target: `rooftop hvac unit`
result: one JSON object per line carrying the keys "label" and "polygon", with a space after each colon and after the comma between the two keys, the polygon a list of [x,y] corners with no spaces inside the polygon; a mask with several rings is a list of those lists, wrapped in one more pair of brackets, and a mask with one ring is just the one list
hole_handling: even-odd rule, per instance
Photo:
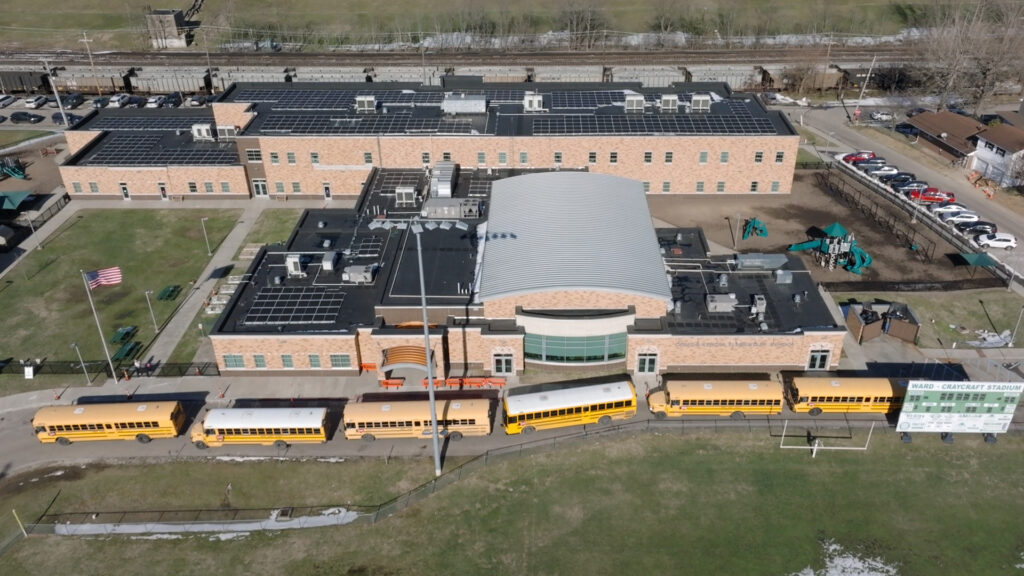
{"label": "rooftop hvac unit", "polygon": [[724,289],[728,288],[729,278],[727,274],[719,274],[717,277],[717,284],[719,288]]}
{"label": "rooftop hvac unit", "polygon": [[372,283],[377,270],[377,264],[369,265],[356,265],[344,267],[342,278],[343,282],[350,282],[362,284]]}
{"label": "rooftop hvac unit", "polygon": [[237,134],[237,127],[232,125],[219,125],[216,127],[217,131],[217,139],[222,140],[234,139]]}
{"label": "rooftop hvac unit", "polygon": [[306,276],[302,269],[300,255],[296,254],[288,254],[285,259],[286,270],[289,278],[302,278]]}
{"label": "rooftop hvac unit", "polygon": [[783,267],[787,262],[786,254],[747,253],[749,254],[738,254],[736,258],[737,268],[741,270],[773,270]]}
{"label": "rooftop hvac unit", "polygon": [[732,313],[738,303],[734,292],[728,294],[710,294],[706,295],[706,305],[710,313]]}
{"label": "rooftop hvac unit", "polygon": [[710,112],[711,96],[708,94],[694,94],[691,99],[691,112]]}
{"label": "rooftop hvac unit", "polygon": [[793,280],[793,274],[791,270],[786,270],[776,269],[774,272],[774,276],[776,284],[792,284]]}
{"label": "rooftop hvac unit", "polygon": [[677,94],[666,94],[661,96],[660,105],[661,111],[664,113],[674,113],[678,112],[679,100]]}
{"label": "rooftop hvac unit", "polygon": [[760,294],[756,294],[752,296],[752,312],[758,314],[763,314],[766,310],[767,305],[765,296]]}
{"label": "rooftop hvac unit", "polygon": [[360,95],[355,97],[356,107],[356,111],[362,113],[373,113],[376,109],[375,95]]}
{"label": "rooftop hvac unit", "polygon": [[200,124],[193,124],[191,128],[192,136],[195,141],[215,141],[211,129],[211,124],[207,123],[202,123]]}
{"label": "rooftop hvac unit", "polygon": [[481,94],[473,94],[457,93],[455,94],[448,94],[443,97],[441,109],[444,114],[486,114],[487,106],[486,96]]}
{"label": "rooftop hvac unit", "polygon": [[323,258],[321,263],[323,271],[334,271],[338,253],[335,251],[329,251],[324,254]]}
{"label": "rooftop hvac unit", "polygon": [[625,109],[629,113],[643,113],[644,109],[644,97],[640,94],[626,94]]}
{"label": "rooftop hvac unit", "polygon": [[543,111],[543,95],[530,92],[527,92],[524,96],[523,104],[525,112],[539,112]]}
{"label": "rooftop hvac unit", "polygon": [[433,172],[433,176],[431,182],[431,197],[450,198],[457,184],[458,170],[457,165],[452,162],[443,161],[436,163]]}

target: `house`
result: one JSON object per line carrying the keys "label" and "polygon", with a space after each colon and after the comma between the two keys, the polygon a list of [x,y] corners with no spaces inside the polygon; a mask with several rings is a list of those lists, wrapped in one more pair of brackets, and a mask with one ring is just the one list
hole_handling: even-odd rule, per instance
{"label": "house", "polygon": [[920,135],[919,141],[939,152],[942,157],[954,162],[963,162],[975,150],[978,134],[985,130],[986,126],[975,119],[947,111],[933,112],[927,111],[907,119],[908,123],[918,128]]}
{"label": "house", "polygon": [[970,168],[983,177],[991,180],[1002,187],[1011,187],[1020,185],[1024,180],[1019,175],[1015,177],[1013,172],[1024,172],[1020,167],[1024,161],[1024,129],[1008,124],[998,124],[989,127],[979,135],[976,149]]}

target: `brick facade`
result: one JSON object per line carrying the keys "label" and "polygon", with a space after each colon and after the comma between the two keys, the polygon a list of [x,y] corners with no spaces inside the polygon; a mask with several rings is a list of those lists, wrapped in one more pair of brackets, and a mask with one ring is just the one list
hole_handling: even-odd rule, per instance
{"label": "brick facade", "polygon": [[[250,196],[243,166],[211,166],[125,167],[61,165],[59,170],[67,191],[75,198],[122,198],[121,183],[126,184],[131,199],[160,199],[160,183],[164,184],[169,199],[204,198],[246,198]],[[194,183],[196,192],[191,192],[189,183]],[[90,183],[95,183],[97,192],[93,193]],[[223,183],[227,183],[228,192],[224,192]],[[208,192],[207,183],[211,184],[212,192]]]}
{"label": "brick facade", "polygon": [[321,363],[320,369],[325,371],[338,370],[331,367],[330,354],[348,354],[351,366],[346,370],[355,372],[359,370],[360,357],[356,335],[331,335],[322,336],[298,335],[250,336],[246,335],[210,335],[218,368],[223,373],[229,373],[238,368],[226,368],[224,359],[224,355],[241,355],[244,362],[244,370],[257,370],[254,359],[254,355],[264,355],[267,371],[277,371],[284,370],[282,355],[291,355],[294,370],[314,370],[310,363],[309,355],[318,355]]}
{"label": "brick facade", "polygon": [[692,335],[678,336],[664,335],[650,336],[630,334],[627,348],[628,370],[636,370],[638,353],[658,353],[658,372],[670,371],[681,368],[694,368],[703,366],[732,367],[739,369],[769,367],[779,369],[802,369],[807,366],[811,350],[830,350],[829,368],[836,369],[840,360],[845,332],[815,332],[781,335]]}
{"label": "brick facade", "polygon": [[521,307],[525,310],[577,310],[600,309],[608,310],[627,309],[631,306],[635,307],[637,318],[659,318],[665,315],[669,304],[664,300],[614,292],[588,291],[577,290],[573,291],[546,291],[491,300],[484,303],[484,317],[494,319],[515,317],[516,307]]}

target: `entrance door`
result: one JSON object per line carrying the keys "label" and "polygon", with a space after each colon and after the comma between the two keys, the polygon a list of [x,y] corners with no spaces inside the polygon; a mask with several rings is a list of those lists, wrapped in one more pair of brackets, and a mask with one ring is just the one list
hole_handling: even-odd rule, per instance
{"label": "entrance door", "polygon": [[167,188],[165,183],[158,183],[158,188],[161,200],[168,200]]}
{"label": "entrance door", "polygon": [[331,191],[330,184],[325,182],[324,184],[323,182],[323,194],[325,199],[331,199]]}
{"label": "entrance door", "polygon": [[123,199],[127,200],[130,199],[130,193],[129,191],[126,183],[120,183],[119,185],[120,189]]}
{"label": "entrance door", "polygon": [[267,183],[265,179],[255,179],[251,180],[254,197],[259,197],[268,198],[268,190]]}

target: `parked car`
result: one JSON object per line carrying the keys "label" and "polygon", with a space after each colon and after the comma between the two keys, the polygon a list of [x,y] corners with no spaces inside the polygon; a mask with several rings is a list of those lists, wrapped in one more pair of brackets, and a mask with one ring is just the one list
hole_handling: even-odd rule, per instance
{"label": "parked car", "polygon": [[887,175],[892,175],[898,173],[899,169],[894,166],[887,165],[883,166],[869,169],[865,170],[868,175],[876,178]]}
{"label": "parked car", "polygon": [[891,121],[894,119],[894,115],[890,112],[884,111],[873,111],[870,115],[870,119],[877,121]]}
{"label": "parked car", "polygon": [[44,117],[40,115],[28,112],[18,111],[12,113],[10,116],[10,121],[15,124],[26,123],[30,123],[35,124],[43,121]]}
{"label": "parked car", "polygon": [[46,95],[46,106],[52,108],[58,108],[58,104],[57,99],[54,95]]}
{"label": "parked car", "polygon": [[130,95],[122,93],[123,94],[118,94],[111,97],[107,105],[108,108],[120,108],[126,106],[131,97]]}
{"label": "parked car", "polygon": [[74,109],[83,104],[85,100],[83,96],[79,93],[71,93],[64,96],[60,104],[66,109]]}
{"label": "parked car", "polygon": [[938,203],[955,202],[955,197],[954,193],[942,191],[936,188],[927,188],[923,190],[918,189],[910,190],[907,194],[908,198],[913,201],[923,203]]}
{"label": "parked car", "polygon": [[92,108],[99,109],[107,107],[110,102],[110,97],[97,97],[92,100]]}
{"label": "parked car", "polygon": [[975,243],[982,247],[991,248],[1002,248],[1008,250],[1016,249],[1017,243],[1016,239],[1012,234],[1004,233],[981,234],[975,237]]}
{"label": "parked car", "polygon": [[970,117],[970,113],[956,105],[948,105],[947,108],[949,111],[962,116]]}
{"label": "parked car", "polygon": [[949,214],[959,212],[970,211],[965,205],[954,202],[950,202],[948,203],[938,204],[929,207],[929,211],[934,214]]}
{"label": "parked car", "polygon": [[916,177],[905,175],[901,176],[897,175],[894,179],[890,179],[887,184],[891,190],[897,190],[899,187],[907,185],[913,182],[917,182]]}
{"label": "parked car", "polygon": [[0,94],[0,108],[4,108],[12,104],[18,100],[14,97],[6,94]]}
{"label": "parked car", "polygon": [[161,108],[166,101],[166,97],[161,95],[155,95],[149,97],[145,105],[145,108]]}
{"label": "parked car", "polygon": [[123,107],[128,108],[141,108],[145,106],[147,102],[146,98],[139,96],[130,96],[127,102]]}
{"label": "parked car", "polygon": [[872,159],[854,162],[854,167],[863,172],[866,172],[873,169],[879,168],[886,165],[885,158],[876,158]]}
{"label": "parked car", "polygon": [[916,179],[916,175],[912,173],[906,172],[898,172],[895,174],[884,175],[879,178],[879,180],[884,183],[890,183],[899,180],[903,179],[907,181],[914,180]]}
{"label": "parked car", "polygon": [[977,213],[966,211],[945,214],[940,217],[943,222],[950,225],[972,222],[978,222],[980,218]]}
{"label": "parked car", "polygon": [[871,151],[863,150],[848,154],[843,157],[843,161],[847,163],[852,163],[857,160],[867,159],[874,158],[875,154]]}
{"label": "parked car", "polygon": [[993,234],[998,232],[997,224],[985,221],[977,221],[974,222],[958,224],[954,227],[960,232],[969,236],[974,236],[982,234]]}
{"label": "parked car", "polygon": [[928,109],[920,107],[916,107],[911,109],[907,111],[905,115],[909,118],[924,112],[930,111]]}
{"label": "parked car", "polygon": [[31,109],[36,109],[45,106],[47,101],[46,96],[31,96],[27,97],[24,101],[24,107]]}
{"label": "parked car", "polygon": [[167,95],[163,104],[163,107],[168,108],[175,108],[179,107],[182,103],[182,96],[180,92],[174,92]]}
{"label": "parked car", "polygon": [[7,117],[2,115],[0,115],[0,124],[7,120]]}
{"label": "parked car", "polygon": [[194,107],[204,106],[207,101],[206,95],[200,94],[194,94],[189,98],[188,103],[189,106]]}
{"label": "parked car", "polygon": [[[73,126],[82,120],[84,117],[80,115],[65,113],[68,121],[68,126]],[[59,125],[63,125],[64,116],[60,112],[52,113],[51,119],[54,124]]]}
{"label": "parked car", "polygon": [[914,180],[894,187],[893,189],[898,192],[903,193],[908,193],[914,190],[923,191],[929,187],[927,182],[918,180]]}
{"label": "parked car", "polygon": [[919,133],[919,129],[916,127],[908,123],[899,123],[893,128],[897,132],[903,134],[907,136],[917,136]]}

